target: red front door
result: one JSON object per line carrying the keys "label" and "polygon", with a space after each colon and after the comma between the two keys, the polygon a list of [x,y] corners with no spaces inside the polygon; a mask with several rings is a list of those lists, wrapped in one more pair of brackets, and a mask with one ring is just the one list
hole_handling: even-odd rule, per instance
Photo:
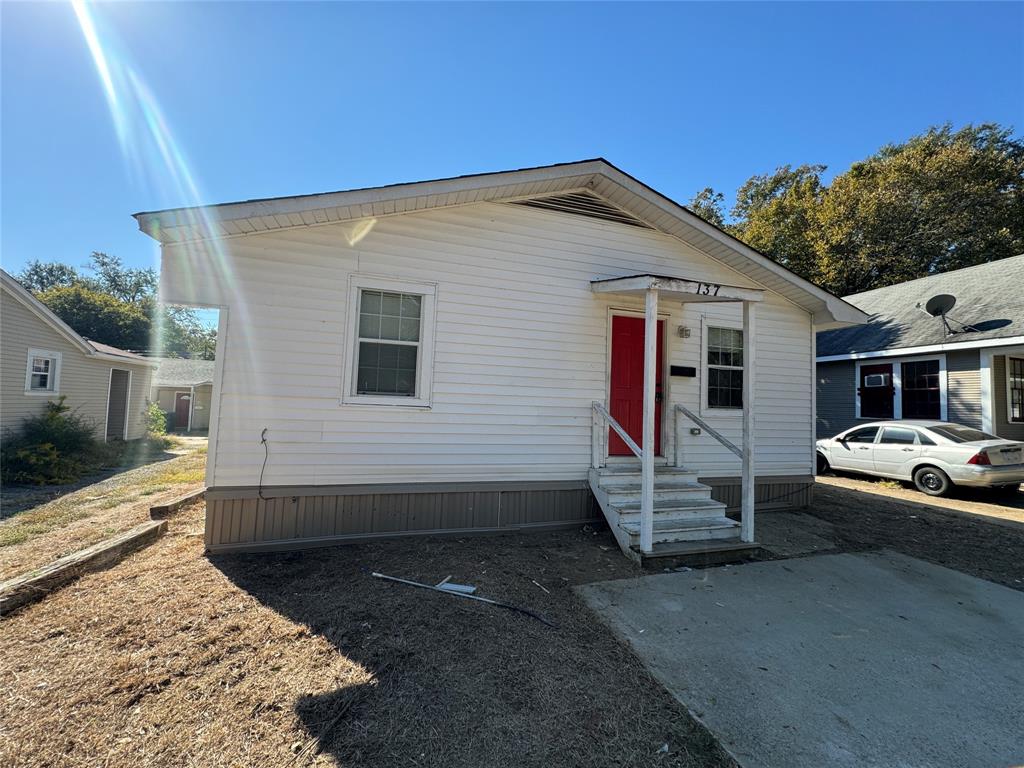
{"label": "red front door", "polygon": [[[643,382],[644,374],[645,318],[613,314],[612,325],[610,411],[612,416],[638,445],[642,446],[643,426]],[[662,384],[662,355],[664,331],[664,321],[658,321],[657,336],[655,425],[655,454],[661,454]],[[610,429],[609,442],[609,456],[633,455],[632,451],[614,431]]]}
{"label": "red front door", "polygon": [[180,392],[175,394],[175,429],[180,430],[187,430],[189,423],[189,416],[191,400],[190,394]]}

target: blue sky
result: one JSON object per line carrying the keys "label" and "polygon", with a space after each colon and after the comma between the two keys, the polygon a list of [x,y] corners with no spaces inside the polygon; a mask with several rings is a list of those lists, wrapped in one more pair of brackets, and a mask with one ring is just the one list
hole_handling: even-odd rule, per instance
{"label": "blue sky", "polygon": [[[1024,4],[838,4],[548,4],[128,3],[93,7],[107,38],[116,39],[157,100],[206,202],[317,192],[552,163],[601,155],[664,193],[684,202],[707,184],[730,194],[749,176],[783,164],[824,163],[835,173],[880,147],[944,122],[999,122],[1024,132]],[[13,273],[33,258],[82,264],[93,249],[116,254],[132,265],[155,264],[156,248],[129,216],[135,211],[193,203],[179,192],[134,176],[123,159],[99,79],[72,9],[64,3],[3,4],[2,9],[2,262]]]}

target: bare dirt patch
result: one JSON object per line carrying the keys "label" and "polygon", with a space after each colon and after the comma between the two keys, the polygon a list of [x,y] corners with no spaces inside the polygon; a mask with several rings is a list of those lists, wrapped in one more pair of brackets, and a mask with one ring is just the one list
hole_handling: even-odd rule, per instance
{"label": "bare dirt patch", "polygon": [[[0,702],[0,764],[16,766],[333,766],[732,766],[717,744],[647,672],[635,655],[612,636],[570,589],[576,584],[638,575],[607,534],[578,531],[459,539],[415,539],[285,554],[203,557],[201,503],[173,515],[167,537],[107,572],[90,575],[1,624],[5,644],[0,669],[7,688]],[[527,616],[370,577],[373,570],[433,584],[449,574],[458,582],[475,584],[483,595],[530,607],[558,624],[555,630]]]}
{"label": "bare dirt patch", "polygon": [[[983,506],[990,502],[959,499],[932,499],[910,491],[894,490],[882,497],[872,483],[844,478],[826,477],[816,484],[813,503],[807,512],[832,524],[838,549],[846,551],[887,548],[1019,590],[1024,590],[1024,525],[1003,519],[991,520]],[[970,505],[967,510],[976,514],[965,514],[960,505]]]}
{"label": "bare dirt patch", "polygon": [[35,507],[20,512],[0,521],[0,580],[10,578],[42,566],[58,558],[89,546],[133,527],[149,519],[149,506],[171,500],[188,492],[202,487],[206,453],[194,452],[170,460],[127,471]]}

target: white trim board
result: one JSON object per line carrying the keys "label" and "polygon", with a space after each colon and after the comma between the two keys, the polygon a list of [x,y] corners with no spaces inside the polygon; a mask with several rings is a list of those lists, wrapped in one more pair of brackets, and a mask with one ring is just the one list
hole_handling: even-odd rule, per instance
{"label": "white trim board", "polygon": [[[432,387],[434,367],[434,337],[438,288],[436,283],[418,282],[392,277],[353,272],[349,277],[347,317],[348,321],[345,331],[344,369],[342,379],[343,388],[340,404],[344,406],[375,406],[389,408],[430,409],[432,401]],[[363,289],[414,294],[422,296],[415,396],[377,395],[356,394],[359,336],[359,304]]]}
{"label": "white trim board", "polygon": [[1003,338],[978,340],[913,347],[898,348],[860,353],[856,352],[838,355],[822,356],[816,357],[817,363],[876,358],[883,357],[901,357],[940,352],[953,351],[963,349],[975,349],[1016,345],[1024,343],[1024,336],[1017,336]]}
{"label": "white trim board", "polygon": [[1011,381],[1011,359],[1020,360],[1024,361],[1024,352],[1009,352],[1004,355],[1005,360],[1004,364],[1005,390],[1005,411],[1004,418],[1007,426],[1018,425],[1024,423],[1024,420],[1013,420],[1011,413],[1012,404]]}
{"label": "white trim board", "polygon": [[[60,383],[62,363],[62,355],[61,351],[46,350],[38,348],[29,348],[27,351],[24,395],[31,396],[60,397]],[[51,387],[47,389],[32,390],[31,386],[32,368],[32,361],[35,357],[49,359],[53,362],[52,368],[49,372]]]}

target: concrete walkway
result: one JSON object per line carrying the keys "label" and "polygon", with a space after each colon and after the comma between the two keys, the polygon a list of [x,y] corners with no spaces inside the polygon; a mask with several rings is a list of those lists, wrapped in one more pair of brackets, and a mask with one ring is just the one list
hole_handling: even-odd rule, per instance
{"label": "concrete walkway", "polygon": [[618,635],[635,648],[655,676],[711,730],[744,767],[807,768],[826,766],[873,766],[889,768],[923,768],[927,766],[1011,766],[1024,762],[1024,593],[891,552],[865,554],[837,554],[649,576],[583,586],[579,592]]}

